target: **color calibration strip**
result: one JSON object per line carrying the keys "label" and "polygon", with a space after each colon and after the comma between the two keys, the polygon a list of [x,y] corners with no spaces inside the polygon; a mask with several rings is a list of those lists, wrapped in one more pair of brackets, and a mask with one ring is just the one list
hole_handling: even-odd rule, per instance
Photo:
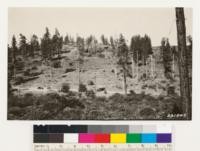
{"label": "color calibration strip", "polygon": [[172,138],[171,134],[167,133],[163,134],[158,134],[150,133],[142,134],[130,133],[126,134],[122,133],[100,134],[81,133],[79,134],[70,134],[64,133],[66,134],[34,134],[34,143],[171,143],[172,139],[170,138]]}
{"label": "color calibration strip", "polygon": [[149,143],[172,143],[172,135],[171,126],[164,126],[160,127],[151,125],[145,125],[147,126],[141,125],[128,126],[126,125],[74,125],[70,126],[64,125],[51,125],[39,126],[35,125],[34,128],[34,143],[79,143],[77,144],[88,143],[92,144],[94,143],[98,143],[105,144],[103,143],[112,144],[121,144],[140,143],[144,144]]}

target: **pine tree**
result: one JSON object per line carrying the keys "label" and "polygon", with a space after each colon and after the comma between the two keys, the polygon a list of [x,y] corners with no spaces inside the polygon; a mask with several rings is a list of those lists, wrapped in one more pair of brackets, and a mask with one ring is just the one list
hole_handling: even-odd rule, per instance
{"label": "pine tree", "polygon": [[[137,68],[136,75],[137,73],[137,78],[138,80],[139,73],[138,69],[139,63],[139,61],[141,61],[143,66],[144,66],[145,71],[145,75],[147,75],[147,65],[146,67],[147,58],[153,53],[152,50],[151,40],[149,36],[145,34],[144,37],[142,37],[139,35],[133,36],[131,39],[130,49],[132,56],[132,64],[137,64]],[[133,72],[132,74],[134,75],[134,71],[135,65],[132,65],[132,72]]]}
{"label": "pine tree", "polygon": [[161,42],[161,48],[163,59],[164,70],[164,74],[167,79],[172,79],[172,63],[173,59],[172,50],[170,46],[169,41],[167,38],[163,38]]}
{"label": "pine tree", "polygon": [[87,38],[86,39],[86,45],[89,45],[87,46],[91,45],[91,44],[93,40],[94,39],[92,35],[91,35]]}
{"label": "pine tree", "polygon": [[139,64],[139,56],[142,56],[140,55],[141,53],[141,39],[140,35],[135,35],[137,36],[133,36],[131,39],[130,50],[132,54],[132,64],[133,62],[132,69],[132,75],[134,78],[134,72],[135,68],[134,70],[135,67],[134,62],[136,65],[136,76],[138,81],[139,75],[139,66],[138,68]]}
{"label": "pine tree", "polygon": [[13,60],[12,49],[11,46],[10,48],[8,44],[8,94],[9,96],[12,92],[11,80],[14,74],[14,63],[12,62]]}
{"label": "pine tree", "polygon": [[66,35],[64,39],[64,44],[67,45],[70,43],[70,40],[68,35]]}
{"label": "pine tree", "polygon": [[108,45],[109,43],[107,38],[103,35],[102,34],[101,39],[103,45]]}
{"label": "pine tree", "polygon": [[57,54],[58,57],[60,57],[60,53],[62,48],[63,42],[63,37],[61,37],[59,32],[58,29],[55,29],[55,33],[52,38],[51,45],[52,43],[53,55],[56,54]]}
{"label": "pine tree", "polygon": [[148,59],[149,55],[153,53],[152,51],[151,40],[148,36],[148,35],[143,36],[145,37],[141,37],[140,41],[141,45],[140,44],[141,48],[140,47],[141,51],[141,55],[140,53],[141,57],[142,63],[144,65],[146,65],[147,57]]}
{"label": "pine tree", "polygon": [[9,60],[8,68],[8,72],[9,70],[8,75],[8,79],[12,79],[10,78],[15,77],[15,72],[16,58],[18,49],[17,46],[17,42],[15,36],[16,35],[13,35],[12,40],[12,45],[10,48],[8,45],[8,62]]}
{"label": "pine tree", "polygon": [[20,51],[24,58],[26,58],[28,54],[27,48],[27,44],[26,40],[27,40],[25,36],[21,34],[20,33],[20,38],[19,47]]}
{"label": "pine tree", "polygon": [[84,52],[85,48],[84,50],[85,46],[84,41],[84,38],[78,36],[76,42],[78,49],[80,55],[82,56]]}
{"label": "pine tree", "polygon": [[59,50],[58,53],[58,57],[60,57],[62,48],[63,48],[63,42],[64,44],[63,39],[63,38],[62,35],[59,39],[58,50]]}
{"label": "pine tree", "polygon": [[112,48],[115,49],[115,46],[114,41],[112,35],[110,38],[110,43]]}
{"label": "pine tree", "polygon": [[124,85],[125,96],[126,94],[127,96],[127,79],[128,65],[127,67],[128,63],[128,47],[124,38],[122,34],[120,34],[119,42],[118,51],[118,55],[117,53],[118,59],[118,64],[122,67],[123,71]]}
{"label": "pine tree", "polygon": [[12,54],[11,52],[12,56],[12,60],[14,60],[11,62],[15,63],[16,62],[16,58],[18,47],[17,49],[17,44],[16,40],[15,35],[13,35],[12,42],[12,48],[11,46]]}
{"label": "pine tree", "polygon": [[141,39],[140,35],[135,35],[137,36],[133,36],[131,39],[130,50],[132,52],[133,56],[133,58],[136,64],[137,63],[138,65],[139,55],[141,52]]}
{"label": "pine tree", "polygon": [[76,44],[74,38],[70,36],[69,37],[69,42],[71,45],[75,45]]}
{"label": "pine tree", "polygon": [[86,45],[87,52],[90,52],[91,54],[91,50],[93,46],[92,45],[94,42],[95,38],[91,35],[85,39],[87,40],[85,41]]}
{"label": "pine tree", "polygon": [[46,32],[41,40],[41,49],[42,55],[44,59],[51,58],[52,56],[52,49],[51,45],[52,47],[51,42],[50,33],[48,28],[46,26]]}
{"label": "pine tree", "polygon": [[33,35],[32,35],[30,43],[30,47],[31,49],[30,54],[33,58],[35,56],[35,52],[36,54],[40,49],[38,38],[35,34]]}

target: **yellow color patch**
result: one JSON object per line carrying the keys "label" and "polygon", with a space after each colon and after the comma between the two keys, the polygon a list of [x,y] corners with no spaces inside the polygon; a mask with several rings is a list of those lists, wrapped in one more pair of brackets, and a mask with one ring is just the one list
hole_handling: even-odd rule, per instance
{"label": "yellow color patch", "polygon": [[111,134],[110,137],[110,142],[113,143],[126,143],[126,134],[120,133],[114,133],[116,134]]}

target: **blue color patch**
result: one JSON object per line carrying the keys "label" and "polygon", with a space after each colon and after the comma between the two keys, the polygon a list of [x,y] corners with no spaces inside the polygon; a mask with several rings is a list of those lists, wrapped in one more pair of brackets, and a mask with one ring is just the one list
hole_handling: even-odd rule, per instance
{"label": "blue color patch", "polygon": [[157,143],[157,135],[153,133],[143,133],[142,136],[142,143]]}

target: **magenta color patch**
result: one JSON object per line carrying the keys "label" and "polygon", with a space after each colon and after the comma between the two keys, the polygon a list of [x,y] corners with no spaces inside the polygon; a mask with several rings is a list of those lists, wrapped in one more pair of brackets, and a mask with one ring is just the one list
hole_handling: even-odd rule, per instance
{"label": "magenta color patch", "polygon": [[79,136],[79,143],[94,143],[95,141],[95,135],[94,134],[90,134],[86,133],[88,134],[84,133],[80,133]]}

